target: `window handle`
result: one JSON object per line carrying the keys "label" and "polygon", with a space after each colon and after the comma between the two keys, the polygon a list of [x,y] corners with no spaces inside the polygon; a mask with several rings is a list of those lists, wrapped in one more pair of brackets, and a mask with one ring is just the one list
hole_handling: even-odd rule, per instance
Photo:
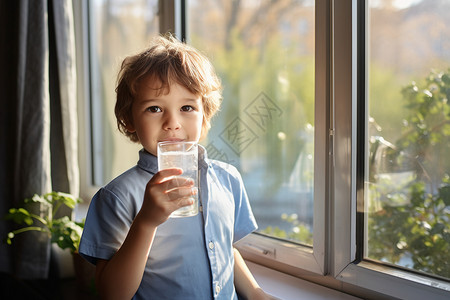
{"label": "window handle", "polygon": [[243,246],[245,250],[256,253],[261,254],[267,257],[275,258],[276,254],[276,250],[273,248],[267,248],[259,246],[254,245],[249,243],[245,243]]}

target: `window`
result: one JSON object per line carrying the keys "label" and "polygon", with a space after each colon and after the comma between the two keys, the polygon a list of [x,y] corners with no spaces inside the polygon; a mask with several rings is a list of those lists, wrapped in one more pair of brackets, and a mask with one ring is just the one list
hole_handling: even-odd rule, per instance
{"label": "window", "polygon": [[376,1],[368,1],[368,56],[367,63],[368,85],[366,127],[366,167],[365,206],[367,231],[364,236],[367,243],[365,251],[366,258],[441,277],[450,278],[450,160],[446,157],[450,144],[450,108],[448,104],[450,87],[450,33],[446,28],[446,22],[450,17],[450,3],[443,1],[424,1],[395,1],[390,5]]}
{"label": "window", "polygon": [[[437,274],[430,266],[434,264],[433,260],[448,256],[449,240],[439,242],[439,233],[445,238],[445,228],[448,224],[448,211],[437,209],[449,205],[430,189],[420,176],[425,169],[417,168],[419,164],[429,170],[431,163],[437,158],[444,167],[446,159],[437,152],[426,151],[426,160],[419,156],[415,146],[422,137],[417,129],[428,127],[429,113],[437,113],[431,105],[423,110],[417,102],[431,104],[430,99],[414,95],[415,86],[433,78],[427,69],[440,66],[448,70],[448,39],[439,28],[441,14],[447,11],[445,2],[425,1],[350,1],[333,7],[334,25],[334,83],[333,87],[334,111],[334,164],[333,179],[334,191],[332,216],[335,220],[331,231],[334,262],[329,271],[338,280],[390,296],[403,299],[448,299],[449,287],[448,274]],[[442,232],[428,230],[428,222],[446,223]],[[432,144],[442,151],[438,141],[446,143],[444,135],[439,133],[430,145],[425,143],[423,150]],[[434,206],[436,214],[432,221],[426,219],[428,209]],[[441,178],[436,190],[447,185]],[[337,230],[340,228],[351,228],[350,234]],[[431,236],[437,243],[433,246],[426,240]],[[426,84],[418,94],[428,94]],[[426,266],[415,264],[414,260],[425,262]],[[448,266],[444,258],[439,267]],[[422,51],[430,45],[433,52]],[[438,121],[438,112],[431,122]],[[437,245],[443,252],[435,253]],[[437,175],[436,169],[428,173]]]}
{"label": "window", "polygon": [[[449,177],[450,167],[446,154],[449,144],[450,36],[445,26],[450,10],[446,1],[414,0],[265,1],[245,0],[240,1],[184,0],[160,1],[117,0],[105,1],[90,1],[89,27],[85,29],[92,36],[88,47],[84,33],[84,53],[90,53],[91,76],[86,85],[91,87],[90,106],[84,111],[90,111],[91,134],[92,185],[101,185],[136,163],[139,146],[132,144],[116,130],[113,111],[115,76],[124,56],[142,49],[152,36],[170,29],[206,54],[211,59],[223,81],[224,99],[222,109],[213,121],[213,127],[203,144],[211,157],[232,163],[241,170],[260,229],[240,243],[239,248],[246,258],[282,271],[366,298],[445,299],[450,294],[449,271]],[[78,20],[85,18],[87,10],[82,10]]]}

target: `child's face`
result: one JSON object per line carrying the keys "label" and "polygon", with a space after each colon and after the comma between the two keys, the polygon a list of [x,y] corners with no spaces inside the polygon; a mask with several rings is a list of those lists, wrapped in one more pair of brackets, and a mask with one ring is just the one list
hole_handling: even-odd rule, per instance
{"label": "child's face", "polygon": [[202,98],[193,94],[181,85],[176,84],[170,85],[170,94],[162,93],[158,97],[156,91],[152,88],[148,79],[144,79],[140,84],[138,93],[133,103],[132,110],[133,124],[127,125],[127,130],[131,132],[136,132],[140,142],[147,151],[156,156],[157,154],[157,143],[163,141],[193,141],[198,142],[201,136],[203,117],[203,113]]}

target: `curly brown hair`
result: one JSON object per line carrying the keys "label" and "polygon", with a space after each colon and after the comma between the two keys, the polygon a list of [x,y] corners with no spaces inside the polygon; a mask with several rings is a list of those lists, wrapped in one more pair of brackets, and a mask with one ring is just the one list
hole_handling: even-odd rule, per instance
{"label": "curly brown hair", "polygon": [[171,35],[159,36],[154,39],[149,47],[140,53],[125,58],[119,71],[116,90],[117,95],[115,109],[118,129],[133,142],[139,142],[136,132],[129,132],[126,128],[126,124],[133,124],[132,107],[140,82],[147,78],[159,85],[157,89],[158,93],[169,92],[172,84],[177,83],[183,86],[192,93],[202,97],[202,103],[204,112],[201,137],[205,137],[210,127],[210,120],[219,109],[222,99],[222,88],[220,80],[209,60],[195,48],[179,41]]}

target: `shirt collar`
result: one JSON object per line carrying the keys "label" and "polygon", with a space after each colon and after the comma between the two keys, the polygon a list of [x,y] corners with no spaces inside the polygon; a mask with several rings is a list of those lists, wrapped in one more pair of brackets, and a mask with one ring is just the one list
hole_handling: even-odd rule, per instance
{"label": "shirt collar", "polygon": [[[137,165],[141,168],[153,174],[157,173],[158,171],[158,164],[157,157],[143,149],[139,151],[139,159]],[[199,152],[199,168],[203,169],[208,167],[209,163],[206,150],[203,146],[199,144],[198,146]]]}
{"label": "shirt collar", "polygon": [[153,174],[157,173],[158,171],[158,164],[157,157],[143,149],[142,148],[139,152],[139,159],[137,165],[141,168]]}

